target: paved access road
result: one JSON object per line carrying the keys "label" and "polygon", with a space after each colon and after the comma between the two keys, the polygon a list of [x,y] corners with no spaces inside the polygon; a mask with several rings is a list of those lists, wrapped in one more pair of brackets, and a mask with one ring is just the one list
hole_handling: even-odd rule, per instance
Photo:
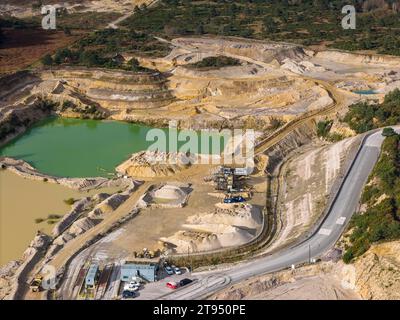
{"label": "paved access road", "polygon": [[[287,268],[291,266],[309,261],[310,257],[315,258],[320,256],[334,246],[357,207],[358,203],[363,187],[379,156],[381,145],[384,139],[380,131],[372,134],[366,138],[347,176],[344,180],[335,200],[330,209],[325,220],[321,224],[317,231],[306,240],[301,243],[285,249],[280,252],[245,263],[240,264],[228,269],[195,274],[192,276],[200,280],[187,288],[182,288],[168,295],[161,297],[163,299],[201,299],[221,289],[226,286],[246,279],[253,276],[273,272]],[[399,133],[400,129],[396,128]]]}

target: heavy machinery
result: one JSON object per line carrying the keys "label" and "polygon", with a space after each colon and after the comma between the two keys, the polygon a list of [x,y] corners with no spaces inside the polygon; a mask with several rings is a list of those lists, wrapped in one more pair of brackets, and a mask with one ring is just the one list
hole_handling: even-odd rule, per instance
{"label": "heavy machinery", "polygon": [[39,274],[32,279],[32,280],[30,284],[30,288],[32,292],[39,292],[41,288],[41,285],[43,280],[43,276]]}
{"label": "heavy machinery", "polygon": [[236,196],[232,197],[229,197],[225,198],[223,202],[226,203],[239,203],[244,202],[246,201],[244,197],[240,196]]}

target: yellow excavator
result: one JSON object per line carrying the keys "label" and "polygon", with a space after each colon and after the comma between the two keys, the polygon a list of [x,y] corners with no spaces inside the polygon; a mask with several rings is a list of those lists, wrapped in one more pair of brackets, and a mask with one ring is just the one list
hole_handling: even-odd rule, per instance
{"label": "yellow excavator", "polygon": [[43,280],[43,276],[39,274],[32,279],[32,280],[30,284],[30,288],[32,292],[39,292],[41,288],[41,285]]}

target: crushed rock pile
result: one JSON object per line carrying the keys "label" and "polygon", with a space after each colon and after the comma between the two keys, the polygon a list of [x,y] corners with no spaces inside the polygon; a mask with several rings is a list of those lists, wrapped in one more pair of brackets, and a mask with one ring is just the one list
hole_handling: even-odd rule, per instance
{"label": "crushed rock pile", "polygon": [[179,152],[177,153],[169,153],[157,151],[140,151],[142,152],[135,153],[126,161],[117,167],[116,171],[122,174],[134,177],[155,177],[170,176],[188,167],[192,163],[194,162],[194,156]]}

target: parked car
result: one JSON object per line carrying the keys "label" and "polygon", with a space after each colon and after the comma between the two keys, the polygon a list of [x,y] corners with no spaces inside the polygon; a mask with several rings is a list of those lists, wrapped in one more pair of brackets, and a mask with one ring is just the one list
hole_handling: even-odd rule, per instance
{"label": "parked car", "polygon": [[139,284],[143,283],[143,280],[140,278],[135,276],[131,278],[131,282],[137,282],[135,283]]}
{"label": "parked car", "polygon": [[174,273],[178,275],[182,274],[181,269],[175,266],[171,266],[172,270],[173,268]]}
{"label": "parked car", "polygon": [[140,289],[141,284],[135,281],[131,281],[130,283],[125,285],[124,288],[124,290],[132,291],[136,291]]}
{"label": "parked car", "polygon": [[122,297],[125,299],[134,298],[136,295],[134,291],[126,290],[125,289],[122,293]]}
{"label": "parked car", "polygon": [[169,266],[167,266],[166,265],[165,270],[168,275],[173,275],[174,273],[173,269]]}
{"label": "parked car", "polygon": [[165,285],[169,288],[172,289],[177,289],[178,287],[178,283],[174,282],[169,282]]}
{"label": "parked car", "polygon": [[236,197],[226,198],[224,199],[224,203],[236,203],[245,202],[246,200],[241,196],[234,196]]}
{"label": "parked car", "polygon": [[180,280],[179,284],[180,286],[184,286],[193,282],[193,280],[187,278],[183,278],[185,279]]}

